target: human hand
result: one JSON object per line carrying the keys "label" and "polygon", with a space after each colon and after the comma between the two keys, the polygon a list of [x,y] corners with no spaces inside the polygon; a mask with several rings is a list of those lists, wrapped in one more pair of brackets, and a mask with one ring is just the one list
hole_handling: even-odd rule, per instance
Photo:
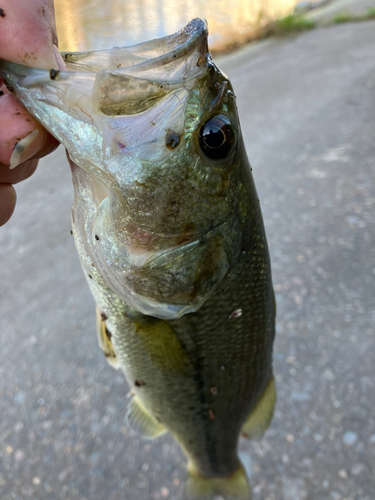
{"label": "human hand", "polygon": [[[0,226],[6,223],[14,211],[16,200],[16,194],[13,185],[29,177],[36,170],[38,159],[48,154],[57,148],[59,142],[30,116],[26,110],[7,89],[0,78]],[[0,58],[32,67],[64,69],[64,64],[57,48],[57,39],[54,15],[54,7],[53,0],[2,0],[0,4]]]}

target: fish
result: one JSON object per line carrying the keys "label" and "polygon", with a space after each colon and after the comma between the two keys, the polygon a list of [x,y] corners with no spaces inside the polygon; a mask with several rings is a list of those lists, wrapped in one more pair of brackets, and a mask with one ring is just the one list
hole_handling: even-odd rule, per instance
{"label": "fish", "polygon": [[178,33],[125,48],[75,53],[62,53],[67,70],[42,70],[0,61],[0,72],[5,82],[34,117],[64,145],[72,171],[74,194],[72,225],[75,242],[86,278],[97,305],[97,333],[100,346],[111,365],[125,373],[132,395],[124,417],[130,428],[151,439],[169,431],[181,447],[188,460],[187,497],[192,500],[211,499],[220,494],[224,499],[250,500],[251,488],[237,451],[239,438],[256,439],[262,436],[271,422],[276,398],[272,361],[276,309],[267,241],[259,202],[243,140],[234,91],[229,78],[215,65],[208,48],[208,29],[205,20],[194,19]]}

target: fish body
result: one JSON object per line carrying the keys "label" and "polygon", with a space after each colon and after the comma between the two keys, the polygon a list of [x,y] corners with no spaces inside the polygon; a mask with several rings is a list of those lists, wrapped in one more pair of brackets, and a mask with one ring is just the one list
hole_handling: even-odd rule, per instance
{"label": "fish body", "polygon": [[73,233],[81,262],[98,307],[98,333],[101,346],[112,365],[123,368],[134,395],[125,416],[129,426],[152,438],[168,430],[180,444],[189,459],[188,494],[190,498],[214,498],[215,494],[244,500],[252,497],[237,453],[237,444],[240,433],[250,438],[258,437],[265,431],[272,417],[275,395],[272,371],[272,347],[274,338],[275,306],[268,249],[259,203],[241,133],[233,89],[227,76],[218,69],[208,53],[206,23],[197,18],[177,34],[123,49],[63,55],[69,71],[50,73],[4,62],[0,63],[1,74],[22,102],[67,149],[74,182]]}

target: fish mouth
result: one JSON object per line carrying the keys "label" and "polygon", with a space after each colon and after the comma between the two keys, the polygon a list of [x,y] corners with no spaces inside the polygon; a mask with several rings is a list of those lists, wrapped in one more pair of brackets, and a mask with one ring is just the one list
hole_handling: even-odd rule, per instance
{"label": "fish mouth", "polygon": [[200,19],[194,19],[180,31],[172,35],[133,46],[105,51],[77,53],[62,53],[65,62],[68,69],[75,72],[92,72],[96,74],[93,89],[93,98],[94,106],[102,113],[108,116],[130,115],[140,113],[147,110],[170,93],[184,87],[190,87],[196,79],[207,67],[208,46],[207,41],[208,31],[206,22]]}
{"label": "fish mouth", "polygon": [[[97,72],[100,70],[126,70],[127,73],[136,76],[137,73],[153,70],[160,70],[160,68],[171,63],[180,63],[182,58],[186,59],[198,48],[202,48],[205,55],[208,51],[207,39],[208,35],[208,30],[206,21],[198,18],[194,18],[184,28],[174,34],[157,39],[122,48],[115,47],[110,50],[79,52],[75,53],[69,52],[61,52],[63,58],[67,67],[75,72],[77,69]],[[204,61],[197,61],[202,65]]]}
{"label": "fish mouth", "polygon": [[[206,55],[209,54],[207,41],[208,29],[206,21],[198,18],[190,21],[184,28],[172,35],[126,47],[115,47],[110,49],[95,51],[73,52],[61,52],[64,62],[68,71],[52,69],[48,70],[28,67],[23,65],[0,59],[0,72],[4,79],[12,79],[12,76],[25,78],[28,85],[35,85],[49,82],[51,84],[70,80],[73,73],[85,73],[94,74],[102,71],[137,77],[144,77],[151,80],[170,81],[181,81],[193,76],[206,64]],[[90,79],[88,74],[81,76]]]}
{"label": "fish mouth", "polygon": [[[32,109],[32,100],[33,94],[37,97],[41,88],[46,102],[51,101],[54,106],[63,110],[74,109],[70,113],[79,115],[79,120],[98,122],[97,112],[110,116],[129,115],[143,112],[171,92],[182,87],[187,89],[192,88],[197,78],[208,69],[209,62],[207,22],[198,18],[192,20],[180,31],[172,35],[123,48],[116,47],[108,50],[81,52],[61,52],[67,71],[30,68],[0,59],[0,73],[4,80],[21,98],[25,105]],[[52,129],[50,131],[65,145],[65,136]],[[49,129],[48,123],[43,124]]]}

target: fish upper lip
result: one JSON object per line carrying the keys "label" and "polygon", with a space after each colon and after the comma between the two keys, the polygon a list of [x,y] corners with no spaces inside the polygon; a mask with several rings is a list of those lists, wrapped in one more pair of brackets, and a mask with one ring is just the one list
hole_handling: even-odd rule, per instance
{"label": "fish upper lip", "polygon": [[[208,35],[208,30],[206,21],[198,18],[195,18],[186,25],[183,29],[176,33],[159,39],[160,42],[165,42],[186,34],[187,38],[182,44],[178,44],[175,49],[155,58],[124,68],[127,72],[134,70],[138,71],[140,70],[145,71],[161,65],[165,65],[186,55],[193,51]],[[145,45],[151,43],[145,41]],[[143,45],[142,43],[137,46]]]}

